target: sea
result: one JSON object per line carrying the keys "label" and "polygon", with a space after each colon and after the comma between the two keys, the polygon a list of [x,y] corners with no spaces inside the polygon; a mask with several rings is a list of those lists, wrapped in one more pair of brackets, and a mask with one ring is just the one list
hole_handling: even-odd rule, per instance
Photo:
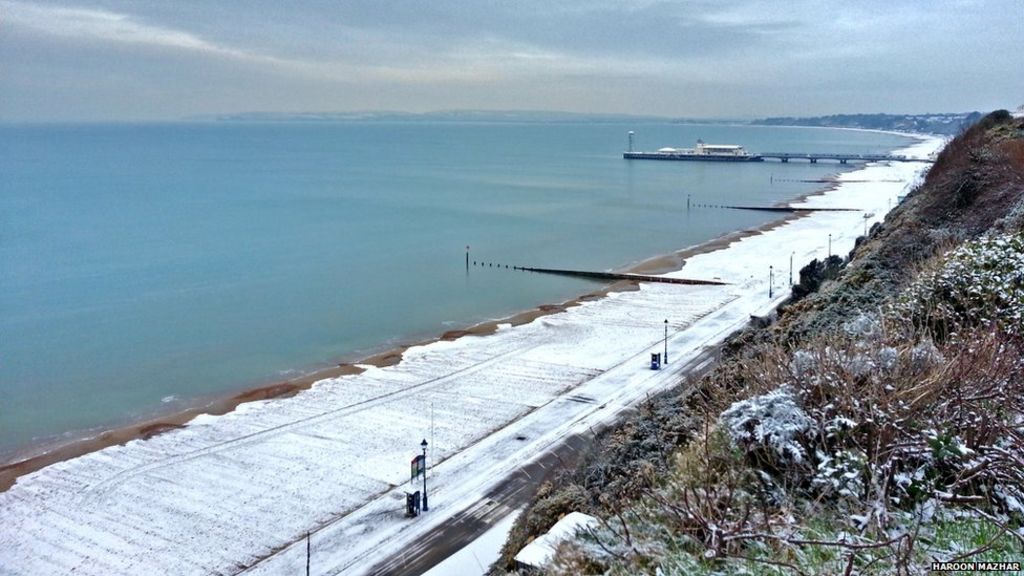
{"label": "sea", "polygon": [[823,179],[852,167],[829,163],[718,163],[623,160],[630,130],[637,150],[693,146],[696,141],[742,145],[752,152],[885,153],[910,142],[902,135],[848,130],[657,122],[434,122],[425,121],[219,122],[0,126],[0,464],[32,449],[181,409],[251,387],[268,384],[546,304],[560,302],[604,287],[596,281],[515,271],[512,266],[621,271],[640,261],[771,222],[778,214],[707,207],[726,204],[771,205],[823,189]]}

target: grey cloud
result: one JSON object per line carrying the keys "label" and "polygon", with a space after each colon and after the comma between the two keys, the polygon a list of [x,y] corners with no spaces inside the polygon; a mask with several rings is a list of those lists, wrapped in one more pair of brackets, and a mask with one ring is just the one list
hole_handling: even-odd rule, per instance
{"label": "grey cloud", "polygon": [[[0,80],[0,119],[43,117],[39,109],[74,110],[81,116],[117,116],[118,102],[131,93],[131,109],[142,118],[263,109],[296,110],[503,108],[514,107],[676,115],[736,116],[839,112],[867,110],[912,111],[971,108],[983,102],[1024,98],[1020,69],[1024,69],[1024,37],[1019,0],[910,2],[739,1],[469,1],[251,1],[243,4],[226,0],[0,0],[5,16],[1,53],[30,55],[9,61]],[[89,99],[56,89],[78,82],[88,87]],[[170,85],[179,98],[166,98],[151,82]],[[85,78],[75,69],[94,67],[99,78]]]}

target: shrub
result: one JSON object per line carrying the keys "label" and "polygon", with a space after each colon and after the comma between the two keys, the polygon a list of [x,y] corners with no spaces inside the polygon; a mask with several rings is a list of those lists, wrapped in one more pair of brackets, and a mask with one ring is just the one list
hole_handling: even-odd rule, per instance
{"label": "shrub", "polygon": [[789,389],[781,388],[765,394],[735,403],[720,416],[720,421],[734,444],[757,458],[762,458],[779,468],[786,468],[793,464],[802,464],[806,458],[805,435],[816,423],[798,405]]}
{"label": "shrub", "polygon": [[891,313],[933,333],[937,337],[944,340],[949,334],[965,329],[992,326],[1015,335],[1024,335],[1024,233],[983,237],[963,244],[940,259],[936,269],[923,273],[890,308]]}

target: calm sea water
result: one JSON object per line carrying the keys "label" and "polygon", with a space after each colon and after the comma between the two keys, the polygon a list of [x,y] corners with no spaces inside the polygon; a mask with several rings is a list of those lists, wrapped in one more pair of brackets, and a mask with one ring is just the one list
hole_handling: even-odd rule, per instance
{"label": "calm sea water", "polygon": [[705,209],[686,211],[686,201],[770,204],[822,187],[797,180],[819,178],[840,169],[836,164],[730,164],[624,161],[627,130],[636,130],[637,149],[692,145],[698,137],[712,143],[738,143],[753,151],[885,152],[907,141],[898,136],[833,130],[646,124],[433,124],[418,123],[224,124],[0,126],[0,455],[38,441],[141,418],[196,399],[262,383],[551,302],[557,302],[599,287],[587,281],[489,269],[464,271],[465,245],[471,245],[473,259],[511,264],[602,270],[616,268],[771,220],[770,214]]}

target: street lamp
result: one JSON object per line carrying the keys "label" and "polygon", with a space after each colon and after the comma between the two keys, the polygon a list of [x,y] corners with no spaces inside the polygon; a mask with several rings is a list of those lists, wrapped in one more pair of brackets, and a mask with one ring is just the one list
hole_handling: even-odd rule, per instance
{"label": "street lamp", "polygon": [[795,254],[795,250],[791,253],[790,259],[789,274],[789,285],[792,286],[793,284],[793,258]]}
{"label": "street lamp", "polygon": [[426,479],[427,473],[427,448],[428,444],[425,437],[420,444],[423,451],[423,488],[422,509],[424,512],[429,510],[428,504]]}
{"label": "street lamp", "polygon": [[668,364],[667,347],[667,340],[668,320],[665,318],[664,323],[665,332],[664,330],[664,364],[666,365]]}
{"label": "street lamp", "polygon": [[831,253],[831,247],[832,235],[830,232],[828,235],[828,258],[830,258],[832,254]]}
{"label": "street lamp", "polygon": [[770,270],[769,281],[769,298],[771,299],[773,296],[773,267],[774,266],[770,265],[769,270]]}

